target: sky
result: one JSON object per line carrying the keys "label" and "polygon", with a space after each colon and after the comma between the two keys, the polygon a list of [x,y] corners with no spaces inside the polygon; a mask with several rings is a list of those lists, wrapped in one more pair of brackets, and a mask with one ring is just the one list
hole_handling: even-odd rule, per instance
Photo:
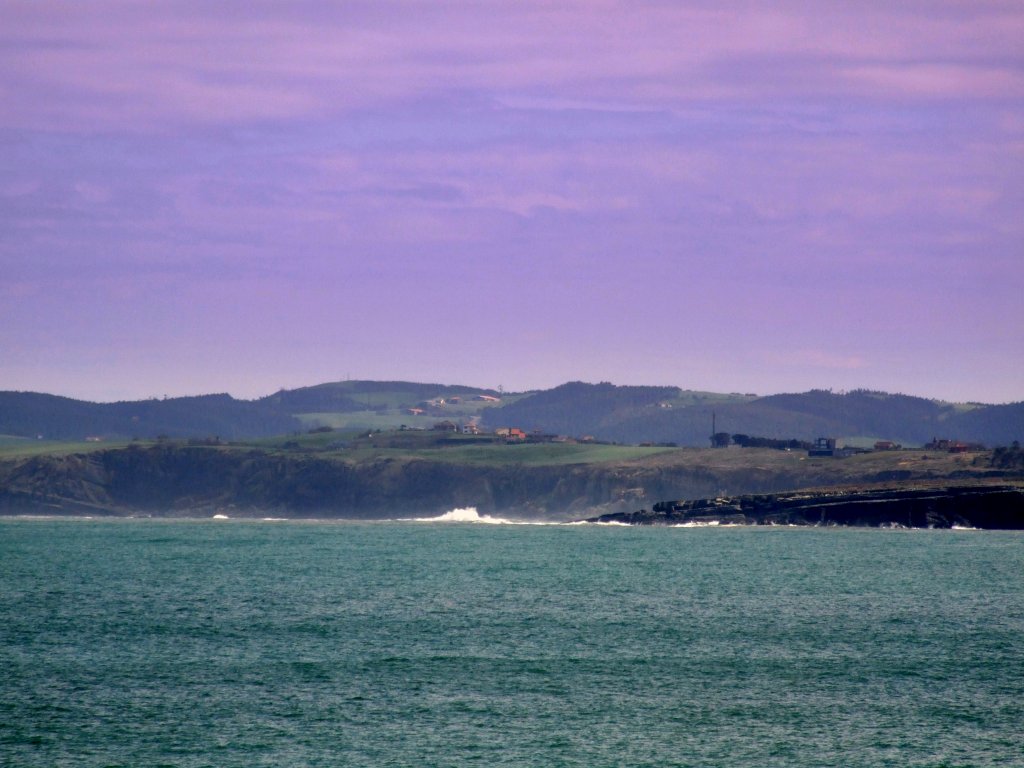
{"label": "sky", "polygon": [[520,0],[380,0],[265,2],[0,0],[0,390],[39,391],[98,401],[227,392],[243,399],[343,379],[398,379],[524,390],[580,380],[757,394],[866,388],[955,401],[1007,402],[1024,400],[1024,8],[1020,0],[780,0],[770,3],[729,0]]}

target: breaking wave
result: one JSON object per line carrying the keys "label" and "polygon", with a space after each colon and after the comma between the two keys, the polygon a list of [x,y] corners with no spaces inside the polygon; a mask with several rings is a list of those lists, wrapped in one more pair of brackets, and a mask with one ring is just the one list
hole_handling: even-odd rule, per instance
{"label": "breaking wave", "polygon": [[488,515],[480,515],[475,507],[467,507],[463,508],[456,508],[449,511],[438,516],[433,517],[413,518],[412,520],[416,522],[443,522],[466,523],[495,524],[516,524],[516,521],[503,518],[492,517]]}
{"label": "breaking wave", "polygon": [[514,520],[486,515],[480,515],[475,507],[455,508],[436,517],[430,517],[410,518],[414,522],[443,523],[465,523],[499,525],[558,525],[558,523],[539,521]]}
{"label": "breaking wave", "polygon": [[719,527],[722,525],[720,521],[716,520],[710,520],[708,521],[690,521],[676,524],[669,526],[675,528],[686,528],[709,527]]}
{"label": "breaking wave", "polygon": [[628,527],[634,527],[629,523],[613,520],[607,521],[578,520],[560,524],[567,526],[605,526]]}

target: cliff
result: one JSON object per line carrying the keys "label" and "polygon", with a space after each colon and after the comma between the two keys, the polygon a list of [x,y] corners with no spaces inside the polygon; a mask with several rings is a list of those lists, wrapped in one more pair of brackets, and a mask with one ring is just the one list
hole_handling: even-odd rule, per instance
{"label": "cliff", "polygon": [[376,457],[356,462],[306,454],[289,455],[259,450],[224,450],[216,448],[168,445],[101,451],[83,455],[39,456],[0,464],[0,514],[202,515],[220,513],[242,516],[278,515],[295,517],[392,518],[410,514],[441,513],[457,507],[475,506],[482,512],[499,512],[533,518],[565,517],[591,510],[624,511],[657,496],[692,489],[713,493],[719,481],[699,470],[646,468],[630,465],[525,466],[518,464],[484,466],[406,457]]}
{"label": "cliff", "polygon": [[[267,450],[255,447],[158,444],[67,455],[44,455],[0,462],[0,514],[57,514],[199,516],[223,513],[233,516],[325,517],[379,519],[444,512],[457,507],[475,506],[481,513],[536,519],[565,519],[601,513],[627,513],[665,498],[697,499],[735,494],[779,494],[799,488],[863,484],[955,481],[961,483],[1020,477],[1020,472],[998,471],[959,457],[867,456],[844,460],[807,460],[795,454],[767,450],[721,451],[685,449],[633,461],[534,465],[510,461],[486,464],[433,458],[413,452],[397,455],[382,453],[354,457],[344,453]],[[747,515],[759,502],[749,500],[733,511]]]}

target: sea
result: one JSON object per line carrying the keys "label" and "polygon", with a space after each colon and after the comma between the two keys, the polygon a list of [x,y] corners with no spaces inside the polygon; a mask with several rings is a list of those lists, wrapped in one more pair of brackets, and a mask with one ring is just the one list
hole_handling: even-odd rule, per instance
{"label": "sea", "polygon": [[1018,532],[712,526],[668,527],[516,524],[467,509],[441,516],[376,522],[203,519],[0,519],[0,766],[580,766],[921,767],[1024,766],[1024,534]]}

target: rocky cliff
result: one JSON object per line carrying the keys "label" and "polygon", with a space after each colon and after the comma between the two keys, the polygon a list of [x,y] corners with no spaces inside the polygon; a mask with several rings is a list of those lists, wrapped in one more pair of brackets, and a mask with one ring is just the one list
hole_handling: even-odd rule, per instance
{"label": "rocky cliff", "polygon": [[[857,474],[850,462],[804,461],[785,454],[786,462],[773,466],[764,463],[779,452],[750,453],[756,460],[714,465],[707,458],[726,456],[720,452],[678,451],[650,460],[568,465],[478,464],[432,460],[411,455],[398,458],[379,456],[358,460],[318,453],[291,453],[250,448],[168,444],[102,450],[82,455],[50,455],[0,462],[0,514],[77,514],[199,516],[221,513],[237,516],[331,517],[375,519],[441,513],[457,507],[475,506],[480,512],[527,518],[567,519],[601,513],[627,513],[666,498],[697,499],[732,494],[776,494],[798,488],[867,483],[911,481],[934,476],[937,460],[916,462],[919,469],[881,470],[876,463]],[[1003,473],[977,470],[977,476]]]}
{"label": "rocky cliff", "polygon": [[356,462],[311,455],[286,455],[258,450],[224,450],[204,447],[154,446],[102,451],[85,455],[41,456],[0,464],[0,514],[200,515],[222,513],[242,516],[275,515],[307,517],[391,518],[411,513],[440,513],[457,507],[474,506],[482,512],[498,512],[526,517],[566,517],[592,510],[625,511],[654,498],[674,493],[714,493],[722,481],[699,470],[616,465],[524,466],[516,464],[484,466],[433,461],[415,458],[377,458]]}

